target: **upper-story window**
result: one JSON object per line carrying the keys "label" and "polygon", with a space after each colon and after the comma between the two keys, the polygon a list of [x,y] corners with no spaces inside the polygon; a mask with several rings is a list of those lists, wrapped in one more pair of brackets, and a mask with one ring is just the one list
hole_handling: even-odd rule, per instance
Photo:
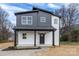
{"label": "upper-story window", "polygon": [[58,24],[58,19],[54,19],[54,24]]}
{"label": "upper-story window", "polygon": [[40,22],[46,22],[46,17],[40,17]]}
{"label": "upper-story window", "polygon": [[20,22],[24,25],[32,25],[32,20],[33,20],[32,16],[22,16],[21,19],[22,21]]}

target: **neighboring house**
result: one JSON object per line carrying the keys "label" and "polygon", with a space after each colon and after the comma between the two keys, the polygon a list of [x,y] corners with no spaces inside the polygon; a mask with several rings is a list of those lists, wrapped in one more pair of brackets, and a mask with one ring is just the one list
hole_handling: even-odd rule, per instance
{"label": "neighboring house", "polygon": [[51,46],[59,46],[59,16],[57,16],[53,14],[52,13],[42,9],[36,8],[34,7],[32,11],[21,12],[15,13],[16,17],[16,27],[14,28],[15,32],[15,46],[18,47],[36,47]]}

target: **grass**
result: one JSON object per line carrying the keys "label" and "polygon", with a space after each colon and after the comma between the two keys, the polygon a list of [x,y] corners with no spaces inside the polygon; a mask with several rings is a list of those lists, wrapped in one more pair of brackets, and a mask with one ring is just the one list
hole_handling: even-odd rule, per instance
{"label": "grass", "polygon": [[61,41],[60,44],[63,45],[79,45],[79,42],[73,42],[65,41]]}

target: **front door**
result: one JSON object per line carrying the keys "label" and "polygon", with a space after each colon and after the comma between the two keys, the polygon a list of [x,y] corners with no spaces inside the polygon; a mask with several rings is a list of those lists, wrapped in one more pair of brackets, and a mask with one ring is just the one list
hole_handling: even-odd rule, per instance
{"label": "front door", "polygon": [[45,42],[45,34],[44,33],[40,33],[40,44],[44,44]]}

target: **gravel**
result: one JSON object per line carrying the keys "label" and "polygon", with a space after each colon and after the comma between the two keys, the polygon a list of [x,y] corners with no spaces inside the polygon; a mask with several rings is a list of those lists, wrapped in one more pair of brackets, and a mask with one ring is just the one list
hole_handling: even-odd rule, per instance
{"label": "gravel", "polygon": [[13,42],[9,42],[7,43],[1,43],[0,46],[0,56],[32,56],[36,55],[37,52],[45,50],[47,48],[35,49],[29,49],[19,50],[15,50],[7,47],[10,47],[14,45],[14,43]]}
{"label": "gravel", "polygon": [[7,48],[1,49],[0,47],[0,56],[34,56],[35,52],[42,51],[44,49],[35,49],[33,50],[34,49],[30,50],[32,49],[28,50],[3,50]]}

